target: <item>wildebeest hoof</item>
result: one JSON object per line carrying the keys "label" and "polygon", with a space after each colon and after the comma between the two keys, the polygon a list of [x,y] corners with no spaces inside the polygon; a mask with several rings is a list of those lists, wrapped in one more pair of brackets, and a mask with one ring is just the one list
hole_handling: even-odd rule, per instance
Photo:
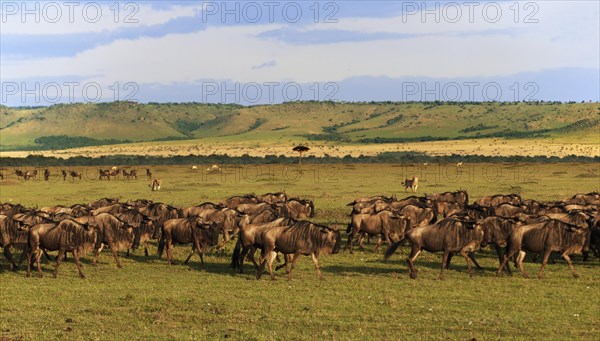
{"label": "wildebeest hoof", "polygon": [[576,278],[580,278],[580,275],[576,273],[573,273],[573,277]]}
{"label": "wildebeest hoof", "polygon": [[271,279],[272,281],[276,281],[278,279],[276,277],[272,277]]}
{"label": "wildebeest hoof", "polygon": [[415,275],[417,274],[411,273],[410,272],[409,277],[412,279],[416,279],[417,276]]}
{"label": "wildebeest hoof", "polygon": [[445,280],[445,276],[441,275],[439,277],[440,280]]}
{"label": "wildebeest hoof", "polygon": [[122,268],[122,265],[121,264],[117,264],[117,268]]}
{"label": "wildebeest hoof", "polygon": [[523,273],[523,277],[525,278],[529,278],[530,277],[529,274],[525,273]]}
{"label": "wildebeest hoof", "polygon": [[86,278],[85,275],[81,274],[80,277],[81,279],[85,279]]}

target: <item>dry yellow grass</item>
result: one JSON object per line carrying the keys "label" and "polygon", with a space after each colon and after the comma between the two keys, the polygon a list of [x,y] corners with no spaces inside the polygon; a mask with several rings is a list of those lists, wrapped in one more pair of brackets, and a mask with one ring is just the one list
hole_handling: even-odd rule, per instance
{"label": "dry yellow grass", "polygon": [[[505,139],[497,138],[470,140],[440,141],[404,143],[370,144],[340,144],[333,142],[304,142],[312,149],[305,155],[342,157],[346,155],[351,155],[355,157],[360,155],[373,156],[383,152],[404,152],[409,151],[422,152],[432,155],[449,155],[454,154],[465,155],[504,156],[520,155],[525,156],[554,156],[561,157],[572,155],[591,157],[600,156],[600,136],[597,142],[587,142],[577,143],[551,139]],[[231,156],[240,156],[245,154],[261,157],[267,155],[296,155],[291,150],[296,141],[289,140],[284,142],[236,141],[212,138],[206,139],[183,141],[149,142],[76,148],[63,150],[47,151],[16,151],[0,152],[0,157],[25,157],[30,154],[65,158],[77,156],[97,157],[118,154],[160,156],[225,154]]]}

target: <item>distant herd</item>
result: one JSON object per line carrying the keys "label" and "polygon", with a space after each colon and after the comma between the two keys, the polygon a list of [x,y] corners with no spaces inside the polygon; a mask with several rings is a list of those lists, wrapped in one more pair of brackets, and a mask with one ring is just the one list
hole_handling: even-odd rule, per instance
{"label": "distant herd", "polygon": [[[289,196],[284,192],[259,195],[251,194],[230,197],[220,203],[208,202],[189,207],[178,207],[143,199],[121,202],[116,198],[104,198],[91,203],[33,209],[17,204],[3,203],[0,208],[0,244],[12,270],[16,270],[26,260],[28,277],[33,264],[41,277],[41,258],[55,259],[54,277],[67,252],[72,254],[80,276],[85,278],[79,259],[93,251],[94,266],[104,246],[110,249],[117,267],[121,267],[118,251],[127,251],[143,246],[145,255],[149,257],[149,241],[158,240],[158,258],[166,251],[168,263],[173,264],[173,245],[192,245],[185,265],[196,252],[204,264],[203,253],[210,248],[220,249],[236,237],[230,266],[241,273],[246,259],[252,262],[256,271],[256,277],[260,278],[266,267],[271,278],[276,279],[275,270],[285,267],[289,280],[300,255],[311,256],[319,277],[323,278],[318,259],[321,254],[334,254],[340,252],[342,241],[339,224],[321,225],[310,221],[316,214],[313,200]],[[511,262],[526,276],[523,266],[525,251],[540,255],[542,264],[537,276],[541,277],[552,253],[557,252],[565,259],[574,277],[578,276],[569,257],[581,253],[586,261],[591,254],[600,259],[600,193],[577,194],[568,199],[555,202],[539,202],[514,194],[485,196],[471,204],[466,190],[429,195],[403,198],[376,196],[358,198],[348,205],[352,208],[346,231],[348,235],[345,249],[352,253],[354,245],[361,247],[365,238],[374,237],[378,239],[376,249],[384,242],[388,245],[383,258],[388,259],[403,244],[410,245],[410,253],[407,259],[409,276],[416,279],[415,261],[421,251],[443,252],[440,276],[442,280],[453,255],[458,254],[466,260],[469,273],[473,274],[472,266],[480,268],[474,253],[487,245],[494,245],[499,259],[497,274],[511,271]],[[23,250],[19,259],[15,260],[11,252],[12,248]],[[98,176],[109,179],[113,170],[102,170]],[[283,264],[273,269],[273,262],[283,254]],[[51,258],[47,251],[58,251],[58,256]],[[255,256],[257,250],[261,251],[258,261]]]}

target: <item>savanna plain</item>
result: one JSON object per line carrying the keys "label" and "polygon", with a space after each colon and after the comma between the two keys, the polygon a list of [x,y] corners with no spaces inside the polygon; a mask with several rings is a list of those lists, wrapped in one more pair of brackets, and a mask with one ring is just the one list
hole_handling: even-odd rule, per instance
{"label": "savanna plain", "polygon": [[[11,272],[4,257],[0,262],[0,339],[92,339],[115,340],[138,339],[300,339],[304,340],[339,339],[597,339],[600,334],[600,264],[597,258],[583,262],[581,256],[574,257],[574,266],[582,277],[573,279],[564,260],[556,258],[556,264],[549,264],[544,279],[525,279],[518,273],[496,277],[498,262],[494,251],[486,248],[475,254],[483,268],[469,278],[463,258],[455,257],[444,281],[437,279],[442,255],[423,252],[416,262],[419,273],[418,279],[409,279],[405,260],[409,250],[405,245],[388,261],[383,261],[383,250],[373,251],[374,244],[366,244],[364,249],[325,256],[320,259],[325,281],[319,280],[309,257],[302,257],[290,282],[280,269],[278,282],[265,277],[257,281],[252,266],[245,266],[245,274],[236,274],[229,267],[233,245],[231,241],[224,250],[207,252],[203,267],[196,255],[188,266],[181,264],[191,246],[175,246],[174,255],[179,264],[171,265],[156,256],[156,244],[152,244],[148,258],[139,249],[130,257],[121,256],[123,268],[118,270],[106,249],[96,267],[92,266],[90,254],[82,260],[87,279],[79,279],[72,258],[62,264],[56,279],[52,278],[53,263],[43,262],[44,277],[25,277],[24,265],[16,272]],[[419,194],[467,189],[471,202],[483,196],[501,193],[519,193],[525,198],[550,201],[600,189],[600,168],[597,163],[516,164],[430,164],[303,164],[301,173],[297,164],[277,165],[223,165],[223,173],[209,174],[203,170],[209,165],[198,165],[199,170],[192,170],[191,166],[137,166],[140,176],[149,168],[162,182],[161,191],[151,193],[144,175],[138,180],[97,181],[97,167],[74,167],[83,173],[83,180],[63,181],[54,167],[50,181],[18,181],[8,167],[0,187],[0,201],[36,207],[85,203],[104,197],[118,197],[122,200],[144,198],[180,206],[189,206],[208,201],[220,201],[231,195],[285,191],[290,196],[306,197],[314,200],[316,211],[315,222],[338,225],[343,231],[343,246],[346,241],[345,227],[349,221],[350,207],[345,205],[358,197],[378,194],[408,196],[400,184],[404,177],[420,176]],[[533,274],[540,266],[528,260],[524,267]]]}

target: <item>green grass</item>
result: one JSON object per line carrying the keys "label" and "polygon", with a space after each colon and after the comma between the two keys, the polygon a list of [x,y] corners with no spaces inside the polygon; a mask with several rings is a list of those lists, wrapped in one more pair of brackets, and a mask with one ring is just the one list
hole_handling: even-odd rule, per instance
{"label": "green grass", "polygon": [[[117,269],[109,253],[103,252],[98,265],[93,268],[89,256],[84,259],[85,281],[78,278],[74,263],[67,261],[60,266],[58,279],[51,278],[52,264],[43,262],[44,278],[26,278],[24,271],[10,272],[4,258],[0,263],[0,336],[17,339],[401,339],[595,339],[600,332],[600,266],[597,259],[584,263],[577,256],[574,265],[582,278],[573,279],[564,261],[549,265],[544,279],[525,279],[518,275],[495,278],[496,254],[487,249],[476,255],[484,269],[471,278],[467,275],[465,261],[456,256],[444,282],[439,280],[440,255],[423,252],[415,262],[420,276],[415,280],[408,279],[406,262],[407,248],[402,248],[387,262],[382,261],[382,251],[373,253],[369,244],[365,250],[322,257],[320,261],[326,281],[319,281],[310,259],[306,256],[300,260],[292,281],[287,281],[281,271],[279,281],[273,282],[265,276],[257,282],[249,265],[243,275],[233,274],[228,267],[233,244],[224,251],[205,255],[206,266],[201,268],[196,255],[190,265],[167,266],[165,259],[141,256],[141,252],[130,258],[122,257],[123,269]],[[210,200],[215,201],[234,194],[285,190],[289,194],[314,198],[317,211],[316,222],[347,224],[349,208],[344,205],[359,196],[375,194],[405,195],[399,184],[402,176],[421,175],[420,194],[467,188],[472,202],[482,195],[518,191],[527,198],[554,200],[598,189],[600,180],[597,165],[584,164],[506,165],[464,164],[462,181],[450,180],[457,171],[454,165],[428,165],[423,175],[417,165],[305,165],[303,176],[296,180],[293,165],[285,172],[284,165],[265,165],[236,169],[226,166],[226,175],[205,175],[192,171],[189,166],[151,167],[155,175],[163,181],[161,192],[149,192],[145,180],[108,182],[92,180],[73,183],[52,178],[52,182],[17,182],[12,175],[0,185],[0,201],[19,202],[33,207],[91,201],[101,197],[148,198],[183,206]],[[175,246],[175,260],[184,261],[189,246]],[[540,264],[526,263],[525,268],[533,275]],[[597,174],[590,177],[573,178],[581,174]],[[87,173],[96,174],[96,168],[86,168]]]}

